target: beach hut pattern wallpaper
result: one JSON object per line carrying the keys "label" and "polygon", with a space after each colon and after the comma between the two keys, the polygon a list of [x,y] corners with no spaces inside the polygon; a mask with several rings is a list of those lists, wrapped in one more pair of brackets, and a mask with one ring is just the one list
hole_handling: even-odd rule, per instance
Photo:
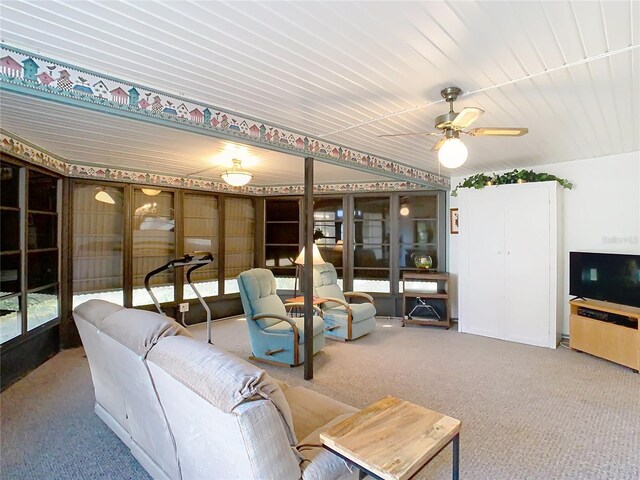
{"label": "beach hut pattern wallpaper", "polygon": [[303,156],[307,155],[347,166],[353,165],[365,168],[373,173],[389,172],[402,177],[438,188],[448,189],[451,185],[448,178],[329,142],[253,119],[237,115],[206,104],[174,96],[152,89],[93,72],[2,44],[0,48],[0,83],[6,88],[37,96],[62,98],[70,104],[86,103],[104,112],[153,118],[157,121],[169,122],[190,129],[195,128],[205,130],[217,136],[234,138],[238,141],[246,140]]}
{"label": "beach hut pattern wallpaper", "polygon": [[[304,185],[270,186],[266,187],[254,186],[234,187],[225,183],[201,179],[153,174],[147,172],[143,172],[74,164],[25,140],[10,132],[0,129],[0,150],[18,157],[29,162],[56,172],[65,176],[79,178],[87,178],[170,188],[182,188],[196,190],[254,195],[304,195]],[[320,184],[314,186],[314,193],[336,193],[423,190],[423,185],[410,182],[396,181],[372,182],[332,184]]]}

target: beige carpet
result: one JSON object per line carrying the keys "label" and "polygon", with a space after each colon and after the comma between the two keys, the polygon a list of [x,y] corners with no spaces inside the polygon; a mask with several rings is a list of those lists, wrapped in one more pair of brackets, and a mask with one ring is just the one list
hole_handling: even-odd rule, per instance
{"label": "beige carpet", "polygon": [[[291,384],[306,386],[361,408],[385,395],[395,395],[462,420],[461,447],[461,479],[596,479],[637,480],[640,476],[640,376],[629,369],[563,348],[554,351],[428,327],[400,327],[398,320],[379,320],[377,332],[350,343],[330,341],[322,352],[315,356],[315,378],[309,382],[302,380],[303,368],[278,367],[260,364],[274,376]],[[148,478],[115,436],[91,413],[92,393],[86,361],[79,350],[63,352],[2,394],[2,478]],[[213,343],[246,358],[250,353],[247,328],[242,318],[213,324]],[[450,479],[451,446],[415,478],[420,479]],[[204,325],[191,328],[199,338],[205,338]]]}

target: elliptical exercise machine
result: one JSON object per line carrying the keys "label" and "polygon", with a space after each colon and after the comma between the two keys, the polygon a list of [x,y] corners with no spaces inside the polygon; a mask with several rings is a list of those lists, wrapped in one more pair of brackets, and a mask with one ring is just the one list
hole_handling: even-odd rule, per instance
{"label": "elliptical exercise machine", "polygon": [[[195,293],[206,312],[207,316],[207,342],[212,345],[211,338],[211,310],[196,287],[192,282],[191,277],[192,272],[214,261],[213,256],[211,252],[202,252],[198,251],[193,253],[185,254],[183,257],[171,260],[162,266],[155,269],[150,272],[145,276],[144,283],[145,288],[151,297],[156,307],[160,314],[166,315],[163,311],[159,303],[150,286],[149,282],[152,277],[167,270],[171,271],[178,267],[191,267],[187,270],[186,277],[187,281]],[[187,326],[182,322],[185,327]]]}

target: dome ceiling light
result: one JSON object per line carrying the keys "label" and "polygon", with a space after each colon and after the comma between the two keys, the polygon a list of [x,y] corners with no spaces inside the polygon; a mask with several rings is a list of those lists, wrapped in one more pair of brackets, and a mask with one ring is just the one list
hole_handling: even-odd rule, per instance
{"label": "dome ceiling light", "polygon": [[225,182],[233,186],[243,186],[250,182],[253,177],[253,175],[241,167],[241,161],[237,159],[232,159],[233,165],[231,169],[224,172],[221,177]]}

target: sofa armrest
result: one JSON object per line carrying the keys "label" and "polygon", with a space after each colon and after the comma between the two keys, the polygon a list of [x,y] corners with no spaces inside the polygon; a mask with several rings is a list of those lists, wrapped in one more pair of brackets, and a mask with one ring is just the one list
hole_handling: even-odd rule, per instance
{"label": "sofa armrest", "polygon": [[[231,459],[241,464],[248,461],[255,476],[248,477],[254,480],[262,479],[279,480],[297,480],[301,477],[300,460],[300,455],[289,440],[286,431],[286,427],[276,407],[269,400],[259,400],[246,402],[237,406],[233,412],[243,439],[243,445],[234,446],[230,451],[237,454],[237,458]],[[217,432],[217,434],[224,434],[224,432]]]}
{"label": "sofa armrest", "polygon": [[292,414],[294,429],[298,439],[304,439],[316,430],[343,414],[353,414],[359,410],[349,405],[341,402],[333,398],[301,386],[296,386],[287,388],[283,392]]}

